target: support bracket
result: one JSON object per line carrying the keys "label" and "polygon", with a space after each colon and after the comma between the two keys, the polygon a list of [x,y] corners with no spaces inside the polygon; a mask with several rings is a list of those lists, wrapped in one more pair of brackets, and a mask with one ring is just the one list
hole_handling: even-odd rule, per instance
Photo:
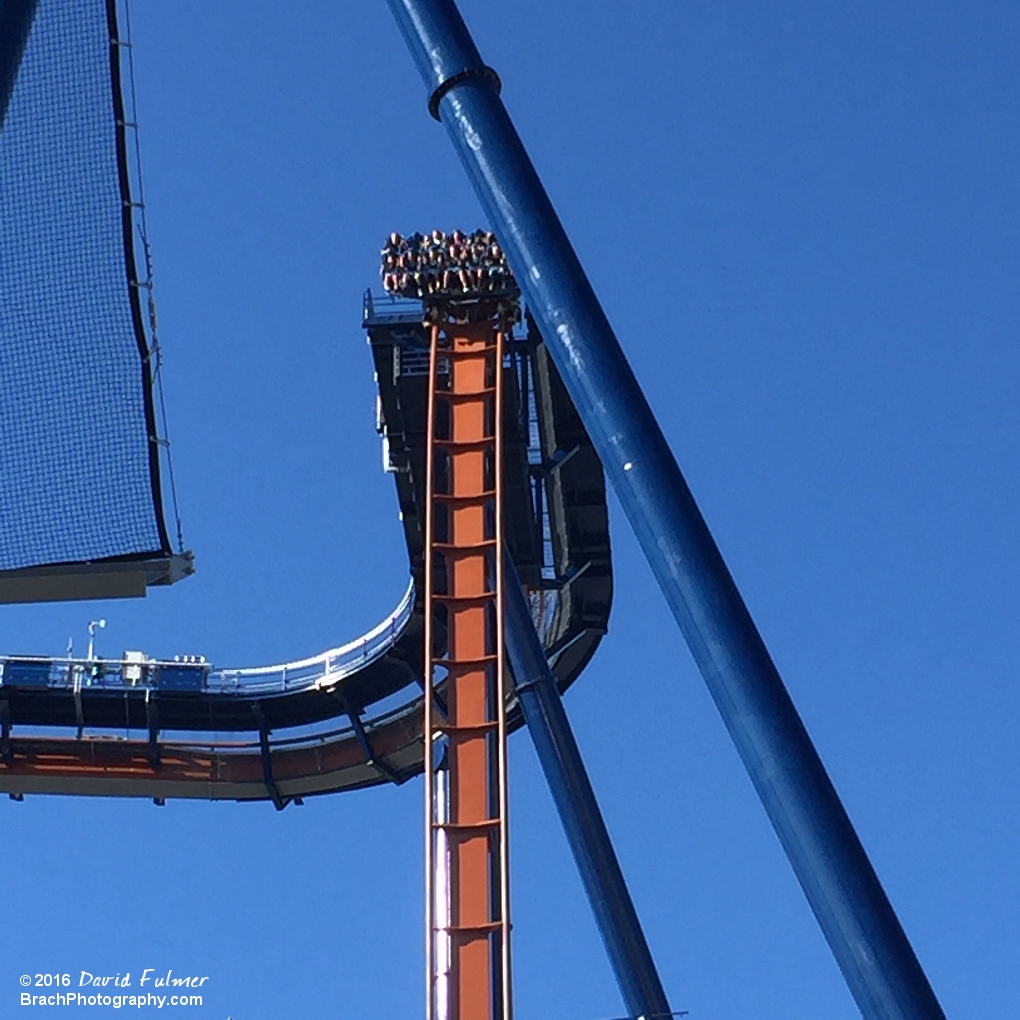
{"label": "support bracket", "polygon": [[256,703],[253,707],[253,713],[259,728],[260,749],[263,774],[263,779],[271,800],[278,811],[283,811],[291,799],[283,797],[274,778],[269,737],[271,731],[266,721],[260,705]]}
{"label": "support bracket", "polygon": [[155,691],[147,688],[145,699],[146,724],[148,732],[148,744],[147,755],[149,764],[153,771],[159,771],[161,767],[161,754],[159,740],[159,714]]}
{"label": "support bracket", "polygon": [[370,739],[357,709],[352,708],[345,702],[346,711],[359,744],[365,756],[367,764],[373,767],[384,777],[396,785],[400,785],[404,780],[398,772],[381,759],[375,756]]}
{"label": "support bracket", "polygon": [[11,729],[10,704],[5,696],[0,702],[0,756],[8,766],[13,764],[14,755],[10,740]]}

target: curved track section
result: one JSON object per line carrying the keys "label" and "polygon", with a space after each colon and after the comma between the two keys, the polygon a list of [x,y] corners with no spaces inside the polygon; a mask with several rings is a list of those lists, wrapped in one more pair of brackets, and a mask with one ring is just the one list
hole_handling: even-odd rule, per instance
{"label": "curved track section", "polygon": [[[0,660],[0,790],[16,796],[43,793],[274,801],[278,807],[306,796],[405,780],[422,770],[423,533],[428,347],[420,303],[365,296],[364,323],[375,362],[384,466],[394,477],[410,564],[411,583],[392,615],[358,640],[301,661],[264,667],[219,670],[201,659],[100,661],[11,656]],[[612,585],[605,487],[600,462],[531,320],[512,344],[504,365],[506,390],[504,487],[508,545],[530,597],[534,618],[561,690],[570,685],[590,659],[607,627]],[[520,725],[519,711],[512,705],[511,726]]]}

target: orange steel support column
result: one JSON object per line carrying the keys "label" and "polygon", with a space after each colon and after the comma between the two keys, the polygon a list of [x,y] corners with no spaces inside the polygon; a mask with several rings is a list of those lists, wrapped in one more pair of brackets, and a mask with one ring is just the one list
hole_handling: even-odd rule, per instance
{"label": "orange steel support column", "polygon": [[432,331],[426,535],[426,652],[432,688],[442,692],[445,706],[434,697],[425,697],[427,948],[427,1020],[511,1020],[506,802],[506,731],[502,623],[502,574],[501,451],[503,325],[493,319],[478,323],[436,325]]}

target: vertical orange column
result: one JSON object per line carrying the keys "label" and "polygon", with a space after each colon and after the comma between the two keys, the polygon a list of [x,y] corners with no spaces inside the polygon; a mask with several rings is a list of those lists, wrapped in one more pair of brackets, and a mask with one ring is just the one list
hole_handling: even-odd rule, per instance
{"label": "vertical orange column", "polygon": [[426,649],[431,688],[445,694],[445,717],[432,697],[425,698],[427,867],[428,1020],[510,1020],[509,943],[506,804],[506,734],[501,595],[502,558],[501,451],[503,330],[499,321],[433,327],[428,460],[429,489],[426,528]]}

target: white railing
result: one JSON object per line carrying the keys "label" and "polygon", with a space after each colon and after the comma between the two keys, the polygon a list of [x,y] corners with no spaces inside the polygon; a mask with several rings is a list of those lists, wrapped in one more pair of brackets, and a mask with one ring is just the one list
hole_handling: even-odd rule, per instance
{"label": "white railing", "polygon": [[278,665],[233,669],[211,670],[207,683],[208,689],[215,690],[259,693],[315,687],[330,687],[384,655],[391,647],[406,625],[413,610],[415,599],[415,589],[412,581],[399,604],[389,617],[358,639],[310,658]]}
{"label": "white railing", "polygon": [[412,614],[415,602],[415,588],[412,580],[396,609],[373,629],[355,640],[312,657],[287,663],[258,667],[218,669],[206,664],[203,659],[191,656],[172,661],[148,659],[144,661],[95,659],[53,658],[23,656],[0,659],[0,685],[23,684],[43,687],[77,689],[159,687],[160,670],[194,670],[198,686],[209,692],[255,695],[331,687],[386,654],[401,634]]}

